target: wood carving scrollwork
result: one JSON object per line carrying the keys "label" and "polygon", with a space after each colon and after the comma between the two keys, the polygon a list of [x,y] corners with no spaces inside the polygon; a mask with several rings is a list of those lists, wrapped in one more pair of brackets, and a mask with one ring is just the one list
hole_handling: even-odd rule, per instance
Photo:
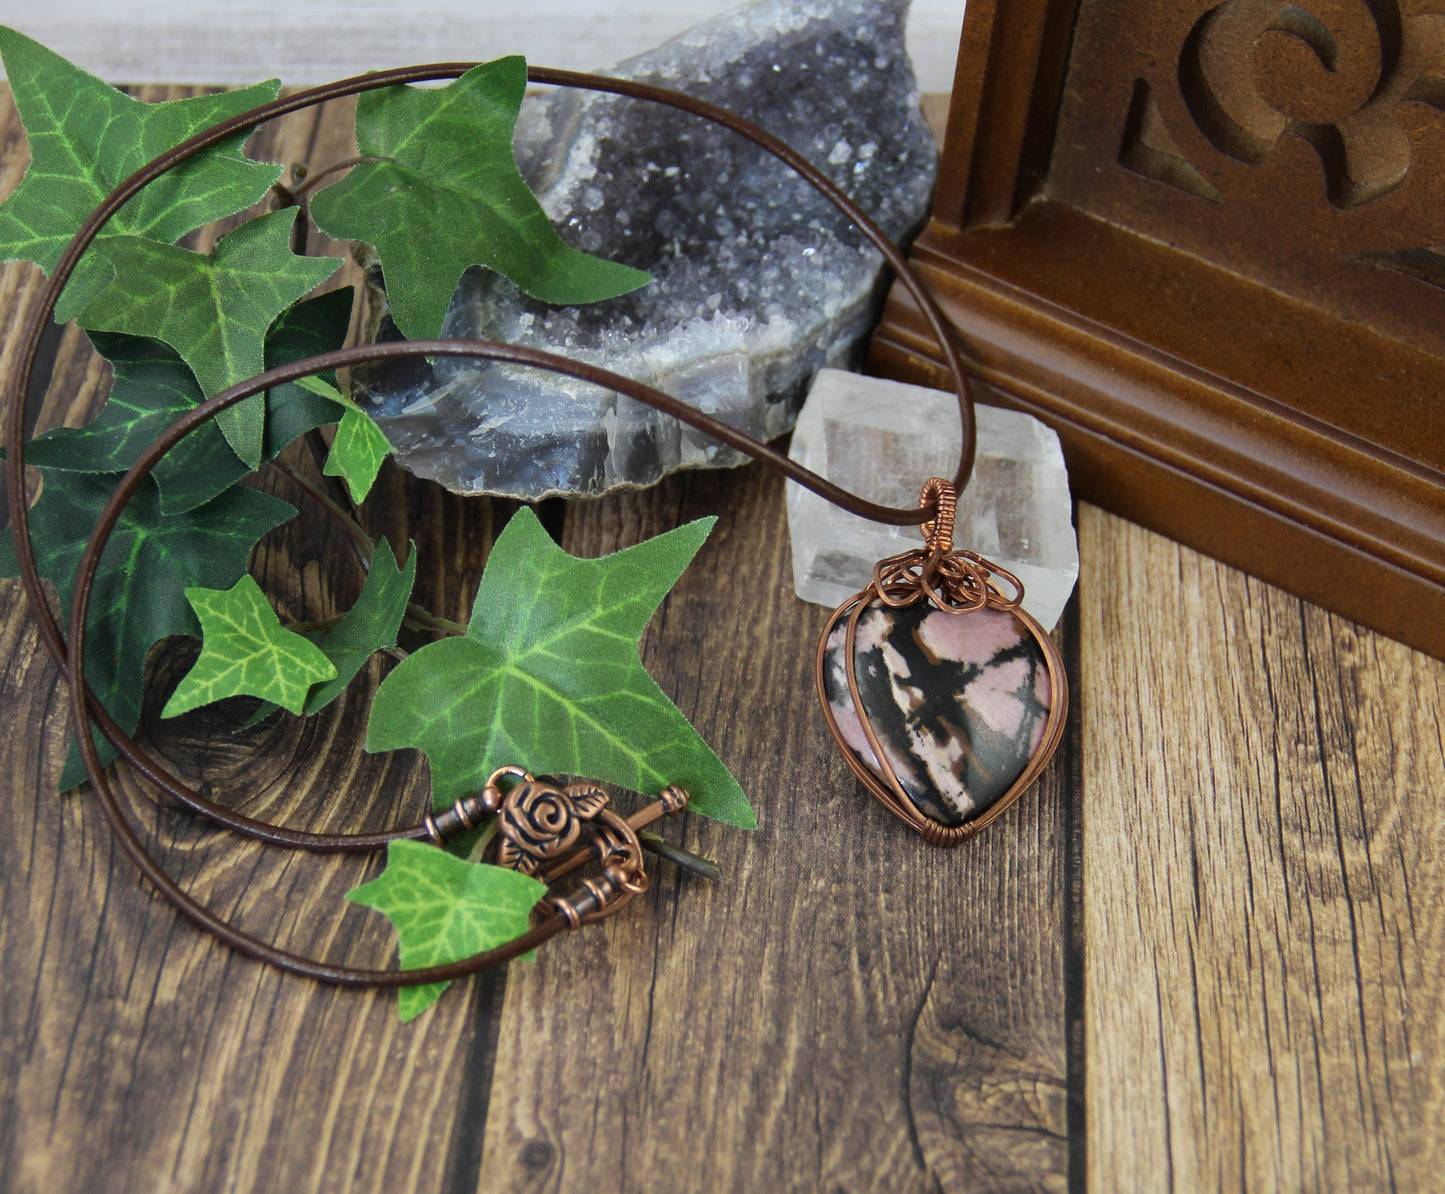
{"label": "wood carving scrollwork", "polygon": [[[1336,245],[1340,257],[1390,269],[1445,288],[1445,248],[1431,243],[1400,246],[1399,235],[1413,222],[1421,235],[1431,238],[1436,220],[1412,221],[1408,214],[1441,207],[1439,179],[1412,172],[1412,141],[1423,123],[1445,121],[1445,12],[1405,12],[1395,0],[1225,0],[1199,15],[1177,49],[1177,77],[1136,78],[1122,134],[1119,161],[1126,169],[1216,203],[1232,200],[1229,164],[1260,167],[1278,153],[1283,140],[1290,137],[1310,146],[1318,160],[1328,204],[1341,213],[1365,208],[1391,195],[1387,236],[1372,235],[1373,220],[1359,220],[1354,251]],[[1181,112],[1194,127],[1172,129],[1155,88],[1176,83],[1181,104],[1172,105],[1176,121]],[[1293,204],[1307,207],[1316,201],[1318,183],[1314,175],[1297,177]],[[1208,161],[1209,149],[1226,161]]]}
{"label": "wood carving scrollwork", "polygon": [[[1445,658],[1445,180],[1445,0],[969,0],[933,219],[913,249],[995,402],[1032,412],[1058,429],[1079,495]],[[901,297],[891,300],[870,352],[874,366],[940,385],[924,317]]]}

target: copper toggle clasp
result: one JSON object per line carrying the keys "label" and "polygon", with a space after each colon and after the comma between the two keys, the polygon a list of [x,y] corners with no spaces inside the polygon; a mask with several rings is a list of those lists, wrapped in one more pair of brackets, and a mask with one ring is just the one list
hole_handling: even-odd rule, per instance
{"label": "copper toggle clasp", "polygon": [[657,799],[625,819],[609,808],[610,797],[598,784],[584,781],[561,786],[540,779],[516,766],[495,770],[480,792],[460,799],[449,809],[424,819],[428,834],[438,845],[461,830],[478,828],[483,817],[494,816],[496,829],[495,863],[539,878],[549,885],[589,863],[598,868],[564,895],[550,896],[546,902],[576,928],[614,914],[650,885],[638,832],[663,817],[677,815],[687,807],[689,792],[677,785],[666,786]]}

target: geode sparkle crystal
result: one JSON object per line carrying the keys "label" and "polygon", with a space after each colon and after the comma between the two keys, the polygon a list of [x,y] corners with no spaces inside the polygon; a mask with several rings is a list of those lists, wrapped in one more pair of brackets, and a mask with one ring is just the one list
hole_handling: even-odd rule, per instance
{"label": "geode sparkle crystal", "polygon": [[[469,270],[453,299],[443,333],[546,348],[653,384],[761,440],[787,432],[818,368],[853,364],[880,300],[881,258],[833,207],[786,167],[735,134],[663,106],[597,93],[562,90],[526,101],[513,143],[519,166],[564,237],[577,248],[647,270],[654,280],[637,293],[581,308],[548,309],[495,275]],[[897,241],[911,235],[925,216],[936,164],[936,147],[918,109],[914,79],[903,42],[907,0],[764,0],[714,19],[617,69],[616,74],[688,92],[751,118],[820,166]],[[581,382],[509,366],[446,360],[429,366],[371,370],[357,379],[356,397],[370,405],[407,468],[459,492],[486,492],[533,499],[552,493],[589,494],[654,482],[673,468],[738,464],[739,455],[639,403]],[[387,335],[383,300],[372,333]]]}

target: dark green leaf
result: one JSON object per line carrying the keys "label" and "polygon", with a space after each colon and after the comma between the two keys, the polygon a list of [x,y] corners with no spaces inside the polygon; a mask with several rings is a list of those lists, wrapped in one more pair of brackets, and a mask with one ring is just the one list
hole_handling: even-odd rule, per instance
{"label": "dark green leaf", "polygon": [[367,746],[370,751],[417,747],[429,755],[434,804],[439,808],[480,789],[491,770],[514,763],[537,773],[582,775],[649,793],[675,782],[690,790],[693,810],[731,824],[752,828],[756,821],[740,785],[642,667],[636,644],[653,612],[701,545],[715,519],[700,520],[599,560],[572,558],[553,542],[529,507],[515,514],[494,546],[481,581],[467,634],[423,646],[392,671],[377,691],[370,717]]}
{"label": "dark green leaf", "polygon": [[[166,427],[203,397],[189,369],[169,347],[156,340],[92,332],[96,349],[113,365],[114,383],[108,402],[91,422],[79,428],[59,428],[36,438],[26,449],[26,462],[44,469],[87,472],[124,472]],[[163,512],[177,515],[208,501],[249,473],[211,421],[189,434],[165,456],[152,473],[159,487]],[[272,325],[265,342],[265,365],[270,368],[336,348],[344,342],[351,314],[352,290],[348,287],[293,306]],[[271,460],[299,434],[340,420],[345,407],[294,382],[267,392],[264,457]]]}
{"label": "dark green leaf", "polygon": [[[49,273],[83,220],[119,183],[155,157],[198,132],[276,97],[280,85],[276,79],[234,92],[149,104],[133,100],[12,29],[0,27],[0,52],[30,148],[31,162],[19,185],[0,208],[0,260],[31,260]],[[279,165],[249,161],[241,152],[248,134],[242,133],[172,169],[136,195],[112,218],[67,287],[56,317],[65,322],[79,311],[82,299],[105,286],[111,269],[101,250],[113,236],[143,236],[166,244],[209,222],[238,212],[260,200],[280,175]],[[132,278],[121,278],[121,291],[128,291]]]}
{"label": "dark green leaf", "polygon": [[[223,237],[211,254],[201,254],[139,237],[111,237],[102,248],[105,256],[116,268],[116,278],[86,304],[78,319],[85,328],[159,339],[172,347],[188,365],[207,398],[264,370],[265,333],[279,314],[340,267],[340,259],[297,257],[288,247],[297,212],[286,209],[255,218]],[[259,395],[225,411],[216,420],[228,443],[250,468],[259,466],[264,444],[264,402]]]}
{"label": "dark green leaf", "polygon": [[300,714],[311,686],[336,678],[336,668],[313,642],[283,625],[253,577],[244,574],[230,589],[190,588],[184,592],[203,628],[201,653],[173,693],[162,712],[162,717],[174,717],[207,704],[238,695],[256,696]]}
{"label": "dark green leaf", "polygon": [[336,668],[336,678],[317,686],[306,696],[305,713],[314,714],[335,699],[375,651],[396,647],[397,634],[411,597],[416,571],[416,549],[412,544],[406,565],[399,569],[389,543],[383,538],[379,544],[364,586],[355,604],[341,621],[317,640],[319,647]]}
{"label": "dark green leaf", "polygon": [[[109,356],[115,377],[107,403],[91,422],[81,427],[60,427],[37,437],[25,448],[26,463],[47,470],[93,473],[123,473],[167,426],[202,399],[188,368],[158,342],[119,337],[114,354]],[[165,504],[173,488],[186,492],[187,483],[195,477],[209,490],[218,469],[228,475],[218,486],[223,489],[244,474],[244,468],[211,424],[186,437],[153,471]],[[202,502],[219,490],[202,494]]]}
{"label": "dark green leaf", "polygon": [[[156,641],[173,634],[198,634],[199,627],[183,592],[188,587],[228,588],[244,573],[251,548],[264,533],[295,516],[295,509],[282,500],[238,486],[180,518],[163,516],[157,486],[148,478],[124,511],[102,557],[87,616],[86,678],[120,727],[131,733],[139,722],[146,654]],[[60,597],[62,620],[68,615],[76,569],[92,529],[118,478],[112,476],[75,473],[45,487],[29,518],[40,574],[55,585]],[[13,544],[8,534],[0,537],[0,575],[17,575]],[[85,774],[68,765],[61,784],[66,788],[83,781]],[[108,762],[116,753],[104,743],[102,758]]]}
{"label": "dark green leaf", "polygon": [[356,127],[360,153],[383,160],[363,163],[312,199],[310,212],[320,228],[333,238],[360,240],[375,245],[382,264],[392,318],[405,337],[415,340],[439,336],[447,307],[464,270],[478,264],[498,271],[532,296],[558,305],[591,302],[631,291],[648,282],[648,274],[573,250],[560,238],[515,166],[511,139],[526,85],[525,60],[510,56],[473,68],[451,85],[441,88],[392,87],[364,93],[358,100]]}
{"label": "dark green leaf", "polygon": [[[391,920],[399,935],[399,962],[407,969],[459,961],[514,939],[528,930],[530,911],[546,892],[544,883],[518,872],[493,865],[467,862],[429,844],[403,840],[389,844],[386,869],[380,877],[349,892],[347,899],[381,912]],[[448,984],[438,983],[399,989],[399,1016],[408,1022],[434,1003]]]}
{"label": "dark green leaf", "polygon": [[[354,287],[346,286],[287,307],[267,332],[264,353],[267,370],[343,347],[349,330],[354,298]],[[337,422],[344,412],[332,399],[308,386],[309,381],[335,382],[334,373],[323,374],[316,378],[285,384],[266,392],[267,417],[264,454],[270,460],[297,437],[314,428]]]}

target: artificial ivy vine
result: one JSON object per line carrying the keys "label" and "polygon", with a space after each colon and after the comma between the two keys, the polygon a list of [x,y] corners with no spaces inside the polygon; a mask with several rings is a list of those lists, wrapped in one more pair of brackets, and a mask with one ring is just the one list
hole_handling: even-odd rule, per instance
{"label": "artificial ivy vine", "polygon": [[[738,783],[643,668],[636,645],[644,626],[710,531],[711,519],[692,523],[601,560],[577,560],[556,547],[529,509],[516,514],[493,546],[467,627],[453,627],[412,603],[416,551],[403,562],[352,524],[369,575],[352,610],[325,627],[286,627],[246,568],[257,540],[298,513],[289,503],[239,484],[304,433],[335,426],[324,468],[362,502],[391,447],[380,427],[327,376],[274,387],[201,426],[168,454],[127,507],[104,556],[89,611],[86,680],[126,733],[139,726],[146,654],[168,635],[200,636],[201,654],[165,704],[164,717],[243,693],[263,700],[256,721],[280,708],[311,716],[330,703],[376,651],[394,651],[402,624],[443,633],[392,669],[372,701],[367,749],[420,748],[430,758],[434,804],[444,808],[504,762],[542,773],[583,774],[643,791],[678,782],[693,791],[692,809],[730,824],[752,827],[753,813]],[[243,133],[188,160],[130,199],[86,253],[64,292],[56,318],[77,321],[114,372],[110,396],[91,423],[38,436],[25,455],[45,480],[30,520],[38,568],[68,607],[77,564],[101,507],[155,435],[202,400],[267,369],[342,346],[352,315],[350,287],[307,298],[340,264],[291,252],[298,210],[277,185],[282,166],[245,157]],[[369,244],[382,262],[393,320],[409,339],[436,337],[461,273],[477,265],[497,271],[535,298],[566,305],[606,299],[646,284],[647,274],[573,250],[558,235],[515,167],[510,146],[527,76],[520,57],[478,65],[444,88],[387,87],[360,96],[356,114],[357,161],[311,173],[309,213],[329,236]],[[223,94],[147,105],[128,97],[14,30],[0,28],[0,51],[32,157],[19,185],[0,205],[0,259],[29,261],[48,272],[92,209],[126,176],[195,133],[276,97],[277,80]],[[450,962],[520,933],[541,889],[535,880],[412,842],[396,842],[383,875],[350,896],[394,921],[404,965]],[[205,254],[175,244],[202,226],[253,210]],[[443,989],[435,985],[402,991],[402,1016],[418,1015]],[[0,538],[0,575],[18,574],[10,537]],[[60,786],[85,779],[73,748]],[[117,753],[97,735],[104,762]]]}

